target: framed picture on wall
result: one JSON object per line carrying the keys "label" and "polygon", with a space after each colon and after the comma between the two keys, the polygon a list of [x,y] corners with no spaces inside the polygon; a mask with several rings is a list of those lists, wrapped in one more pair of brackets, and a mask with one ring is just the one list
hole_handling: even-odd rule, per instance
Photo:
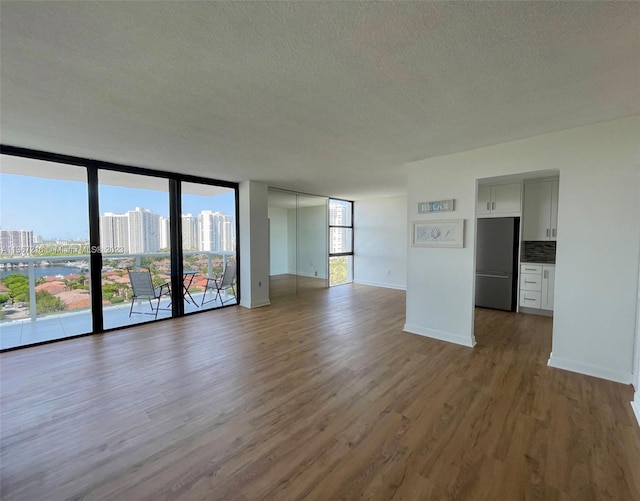
{"label": "framed picture on wall", "polygon": [[415,247],[437,247],[460,248],[464,247],[464,219],[452,219],[449,220],[414,221],[412,224],[412,236],[411,245]]}

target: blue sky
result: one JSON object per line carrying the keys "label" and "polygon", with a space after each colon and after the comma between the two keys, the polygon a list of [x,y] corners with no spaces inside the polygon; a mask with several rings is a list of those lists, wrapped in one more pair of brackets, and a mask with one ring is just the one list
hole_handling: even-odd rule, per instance
{"label": "blue sky", "polygon": [[[0,228],[6,230],[30,230],[46,239],[88,239],[87,185],[85,183],[15,175],[1,173],[0,178]],[[162,216],[168,216],[169,197],[167,192],[101,185],[100,190],[100,213],[108,212],[121,213],[140,207],[151,210]],[[183,195],[183,214],[190,213],[196,215],[203,210],[219,211],[231,215],[235,214],[233,190],[224,194],[213,197],[194,195]]]}

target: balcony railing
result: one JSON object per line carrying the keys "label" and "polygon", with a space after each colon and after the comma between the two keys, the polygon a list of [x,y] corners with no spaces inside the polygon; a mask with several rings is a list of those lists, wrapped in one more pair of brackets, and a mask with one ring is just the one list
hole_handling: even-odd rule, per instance
{"label": "balcony railing", "polygon": [[[0,258],[0,270],[27,270],[29,298],[29,318],[33,321],[38,318],[37,309],[36,282],[36,268],[44,268],[50,265],[65,266],[89,270],[89,261],[90,257],[87,253],[70,256],[27,256],[4,258]],[[154,266],[159,262],[170,259],[170,252],[158,252],[154,253],[134,254],[103,254],[103,271],[106,263],[113,263],[117,264],[109,268],[118,270],[139,269],[143,267],[152,267],[161,271],[168,271],[161,266]],[[220,274],[228,261],[236,256],[235,252],[213,251],[182,251],[186,262],[190,256],[206,256],[206,271],[201,264],[200,272],[208,278],[212,278]],[[219,271],[214,264],[215,260],[222,261]],[[185,269],[190,265],[185,263]],[[155,259],[150,263],[149,258]],[[125,266],[117,266],[121,263]],[[103,272],[103,283],[105,276]]]}

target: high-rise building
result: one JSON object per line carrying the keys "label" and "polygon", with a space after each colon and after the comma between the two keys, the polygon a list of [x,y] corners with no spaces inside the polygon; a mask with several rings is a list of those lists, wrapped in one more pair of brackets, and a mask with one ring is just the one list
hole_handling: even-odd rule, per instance
{"label": "high-rise building", "polygon": [[197,224],[198,244],[198,250],[205,251],[210,251],[219,250],[215,247],[216,237],[216,231],[213,212],[209,210],[203,210],[198,216]]}
{"label": "high-rise building", "polygon": [[137,207],[134,211],[128,211],[127,214],[129,221],[129,252],[134,253],[141,253],[154,252],[160,250],[160,216],[148,210]]}
{"label": "high-rise building", "polygon": [[129,252],[129,222],[127,214],[118,214],[107,212],[100,218],[100,224],[101,246],[104,252],[114,252],[117,250],[121,250],[126,253]]}
{"label": "high-rise building", "polygon": [[12,255],[22,255],[29,254],[33,251],[34,245],[34,240],[33,231],[29,230],[0,230],[0,253]]}
{"label": "high-rise building", "polygon": [[160,216],[159,219],[159,231],[160,245],[160,249],[170,249],[170,221],[168,217]]}
{"label": "high-rise building", "polygon": [[182,215],[182,246],[184,250],[198,250],[198,243],[197,218],[190,214]]}
{"label": "high-rise building", "polygon": [[198,250],[209,251],[231,251],[235,250],[235,229],[232,216],[226,215],[220,211],[213,212],[209,210],[204,210],[199,214],[197,223],[198,243]]}
{"label": "high-rise building", "polygon": [[232,216],[224,215],[222,220],[221,241],[221,250],[227,252],[231,252],[235,251],[235,227]]}
{"label": "high-rise building", "polygon": [[[338,203],[330,203],[329,208],[329,224],[332,226],[343,226],[348,224],[347,219],[347,208],[344,204]],[[347,236],[347,230],[344,228],[331,228],[330,235],[330,252],[343,252],[346,248],[345,244]]]}
{"label": "high-rise building", "polygon": [[330,203],[329,210],[329,217],[330,219],[329,224],[332,225],[341,226],[345,225],[346,219],[346,214],[347,208],[344,204],[338,203]]}
{"label": "high-rise building", "polygon": [[10,252],[11,241],[10,236],[10,232],[6,230],[0,230],[0,253],[5,254],[9,254]]}

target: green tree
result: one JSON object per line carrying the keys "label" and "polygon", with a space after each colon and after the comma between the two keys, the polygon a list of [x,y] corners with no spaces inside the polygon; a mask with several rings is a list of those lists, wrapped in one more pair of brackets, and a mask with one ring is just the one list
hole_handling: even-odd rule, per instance
{"label": "green tree", "polygon": [[163,278],[158,276],[153,276],[152,279],[153,285],[156,287],[168,282],[168,279]]}
{"label": "green tree", "polygon": [[66,304],[61,299],[56,297],[52,295],[46,291],[36,291],[36,313],[39,314],[54,313],[52,312],[64,311]]}
{"label": "green tree", "polygon": [[330,264],[330,284],[335,285],[345,283],[347,282],[347,256],[339,256],[331,259]]}
{"label": "green tree", "polygon": [[25,275],[17,274],[12,274],[2,280],[9,290],[9,296],[16,302],[27,302],[29,297],[29,279]]}
{"label": "green tree", "polygon": [[140,266],[144,268],[149,268],[150,270],[155,267],[156,262],[158,258],[151,256],[145,256],[140,258]]}
{"label": "green tree", "polygon": [[123,297],[125,296],[130,287],[126,284],[118,283],[113,284],[107,284],[103,285],[102,289],[104,298],[108,300],[112,298]]}

